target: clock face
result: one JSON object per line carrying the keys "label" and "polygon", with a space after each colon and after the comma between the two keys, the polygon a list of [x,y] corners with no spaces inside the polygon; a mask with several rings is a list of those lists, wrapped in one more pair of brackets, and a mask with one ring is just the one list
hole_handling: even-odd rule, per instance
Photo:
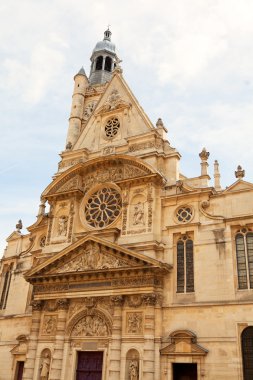
{"label": "clock face", "polygon": [[86,122],[87,121],[94,110],[96,105],[96,102],[91,102],[85,107],[84,112],[83,118]]}

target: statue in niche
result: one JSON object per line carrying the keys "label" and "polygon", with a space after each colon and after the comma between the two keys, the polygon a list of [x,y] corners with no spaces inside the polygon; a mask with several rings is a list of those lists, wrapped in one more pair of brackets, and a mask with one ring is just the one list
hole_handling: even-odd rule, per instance
{"label": "statue in niche", "polygon": [[58,226],[58,235],[61,236],[66,236],[67,232],[67,228],[68,218],[67,216],[61,216],[59,217]]}
{"label": "statue in niche", "polygon": [[50,363],[50,355],[47,351],[42,359],[42,360],[40,368],[40,380],[48,380],[49,375]]}
{"label": "statue in niche", "polygon": [[143,225],[145,224],[144,219],[144,204],[140,202],[139,202],[134,206],[133,223],[135,225]]}
{"label": "statue in niche", "polygon": [[129,379],[132,380],[138,380],[138,361],[134,359],[130,361],[129,368]]}

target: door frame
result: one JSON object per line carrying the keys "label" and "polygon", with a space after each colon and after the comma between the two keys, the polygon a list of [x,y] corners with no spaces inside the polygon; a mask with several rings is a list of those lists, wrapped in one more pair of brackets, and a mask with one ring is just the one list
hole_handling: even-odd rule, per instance
{"label": "door frame", "polygon": [[71,374],[70,380],[76,380],[76,373],[78,361],[78,352],[95,352],[100,351],[98,352],[103,352],[103,356],[102,373],[102,380],[105,380],[106,378],[107,359],[107,348],[99,349],[95,350],[89,349],[83,349],[79,347],[73,347],[72,361],[72,365]]}

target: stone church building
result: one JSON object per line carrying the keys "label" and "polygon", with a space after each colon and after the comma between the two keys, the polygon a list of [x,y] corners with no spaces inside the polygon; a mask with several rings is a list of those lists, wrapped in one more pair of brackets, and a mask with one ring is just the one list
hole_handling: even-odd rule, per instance
{"label": "stone church building", "polygon": [[124,80],[110,32],[106,29],[103,41],[97,43],[92,53],[90,74],[88,78],[83,68],[74,76],[74,88],[65,149],[60,155],[59,168],[52,181],[42,193],[37,220],[28,229],[28,233],[23,235],[21,220],[7,240],[8,244],[0,263],[0,380],[248,380],[253,380],[253,186],[244,180],[244,170],[239,166],[235,172],[235,182],[225,189],[220,188],[219,162],[214,162],[214,178],[211,186],[208,171],[209,152],[204,148],[200,154],[200,170],[193,179],[180,172],[180,154],[167,139],[167,131],[160,118],[154,126]]}

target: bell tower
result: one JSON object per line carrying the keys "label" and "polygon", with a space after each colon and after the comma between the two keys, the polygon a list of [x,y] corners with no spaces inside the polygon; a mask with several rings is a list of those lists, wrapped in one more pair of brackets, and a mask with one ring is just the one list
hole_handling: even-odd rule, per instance
{"label": "bell tower", "polygon": [[91,60],[91,67],[89,79],[89,83],[92,85],[100,84],[104,84],[106,82],[110,81],[112,76],[112,72],[116,66],[119,60],[116,54],[115,49],[115,45],[111,41],[111,32],[108,28],[104,33],[104,37],[103,41],[99,41],[96,45],[92,53]]}

